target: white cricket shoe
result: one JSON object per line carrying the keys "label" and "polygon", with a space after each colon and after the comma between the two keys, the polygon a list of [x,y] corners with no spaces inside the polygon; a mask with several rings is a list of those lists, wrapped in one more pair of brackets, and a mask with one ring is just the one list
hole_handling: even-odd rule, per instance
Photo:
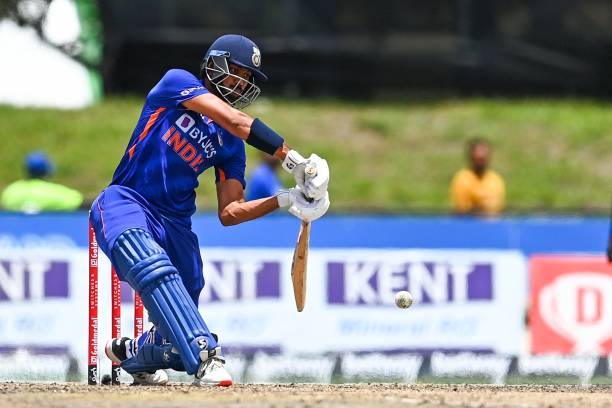
{"label": "white cricket shoe", "polygon": [[[108,341],[105,347],[105,352],[108,358],[112,361],[119,364],[123,361],[127,359],[127,348],[131,339],[125,337],[120,338],[115,338]],[[169,380],[168,373],[164,370],[159,369],[152,373],[147,372],[129,373],[134,379],[133,385],[166,385]]]}
{"label": "white cricket shoe", "polygon": [[194,385],[201,386],[220,386],[227,387],[233,384],[232,378],[229,372],[224,367],[225,360],[221,354],[221,347],[216,347],[215,349],[208,352],[208,357],[200,366],[195,376]]}

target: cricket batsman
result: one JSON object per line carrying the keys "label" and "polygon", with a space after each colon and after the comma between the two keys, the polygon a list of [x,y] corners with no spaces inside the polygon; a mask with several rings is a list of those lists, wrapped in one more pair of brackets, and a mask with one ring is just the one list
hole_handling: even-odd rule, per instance
{"label": "cricket batsman", "polygon": [[[199,78],[182,69],[170,69],[148,94],[139,119],[110,184],[93,202],[90,217],[99,246],[110,259],[121,280],[127,281],[140,295],[154,327],[138,338],[111,339],[105,347],[106,354],[134,377],[135,384],[164,384],[169,380],[163,369],[172,368],[195,376],[195,385],[232,385],[232,378],[225,368],[217,336],[210,331],[197,308],[204,281],[198,238],[191,230],[191,217],[195,210],[195,190],[198,186],[198,176],[209,169],[215,172],[219,219],[223,225],[228,226],[259,218],[281,207],[302,220],[313,221],[324,215],[330,204],[328,193],[329,171],[327,162],[315,154],[307,158],[288,147],[283,138],[260,119],[255,119],[240,110],[253,102],[261,92],[256,83],[268,79],[262,71],[262,58],[258,46],[248,38],[238,35],[224,35],[213,42],[203,58]],[[244,200],[245,177],[245,143],[280,159],[283,168],[294,176],[297,186],[273,196],[251,201]],[[316,168],[316,176],[305,175],[306,166]]]}

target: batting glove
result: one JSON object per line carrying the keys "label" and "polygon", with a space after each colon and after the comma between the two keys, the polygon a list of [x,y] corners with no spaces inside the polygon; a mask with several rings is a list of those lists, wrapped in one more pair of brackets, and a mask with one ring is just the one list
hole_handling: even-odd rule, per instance
{"label": "batting glove", "polygon": [[[317,200],[322,199],[327,191],[329,180],[329,169],[327,161],[315,154],[312,154],[307,160],[301,154],[294,150],[290,150],[282,163],[282,167],[288,172],[293,175],[297,185],[303,192],[305,196]],[[311,175],[305,173],[307,167],[311,167],[315,169],[315,173]]]}
{"label": "batting glove", "polygon": [[297,186],[288,190],[282,190],[277,196],[279,207],[288,207],[289,213],[306,222],[311,222],[323,216],[327,211],[330,205],[329,195],[326,191],[322,198],[318,200],[310,200],[305,197],[300,187]]}
{"label": "batting glove", "polygon": [[307,159],[305,167],[313,167],[315,171],[314,175],[305,174],[304,193],[307,197],[317,200],[322,199],[327,194],[329,179],[330,178],[328,165],[327,161],[315,154],[311,154],[311,156]]}

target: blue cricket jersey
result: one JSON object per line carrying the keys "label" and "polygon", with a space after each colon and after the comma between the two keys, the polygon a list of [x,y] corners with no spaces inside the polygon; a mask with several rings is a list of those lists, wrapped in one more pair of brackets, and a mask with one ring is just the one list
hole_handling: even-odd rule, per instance
{"label": "blue cricket jersey", "polygon": [[129,142],[125,153],[115,172],[111,185],[119,185],[129,187],[137,192],[166,216],[179,217],[190,217],[195,211],[195,190],[199,185],[198,176],[208,168],[215,167],[216,181],[235,178],[245,186],[245,146],[243,141],[219,126],[206,117],[184,107],[181,103],[208,92],[200,80],[186,70],[172,69],[166,73],[157,85],[149,92],[138,122]]}

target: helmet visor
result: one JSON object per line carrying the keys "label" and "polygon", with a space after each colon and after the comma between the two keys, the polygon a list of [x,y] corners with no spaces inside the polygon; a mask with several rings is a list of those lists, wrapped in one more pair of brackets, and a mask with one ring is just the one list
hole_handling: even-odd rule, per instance
{"label": "helmet visor", "polygon": [[211,53],[206,62],[206,75],[209,80],[215,87],[219,96],[232,106],[238,109],[242,109],[249,105],[258,97],[261,92],[260,88],[254,83],[254,77],[252,71],[249,77],[241,76],[231,72],[228,63],[228,53]]}

